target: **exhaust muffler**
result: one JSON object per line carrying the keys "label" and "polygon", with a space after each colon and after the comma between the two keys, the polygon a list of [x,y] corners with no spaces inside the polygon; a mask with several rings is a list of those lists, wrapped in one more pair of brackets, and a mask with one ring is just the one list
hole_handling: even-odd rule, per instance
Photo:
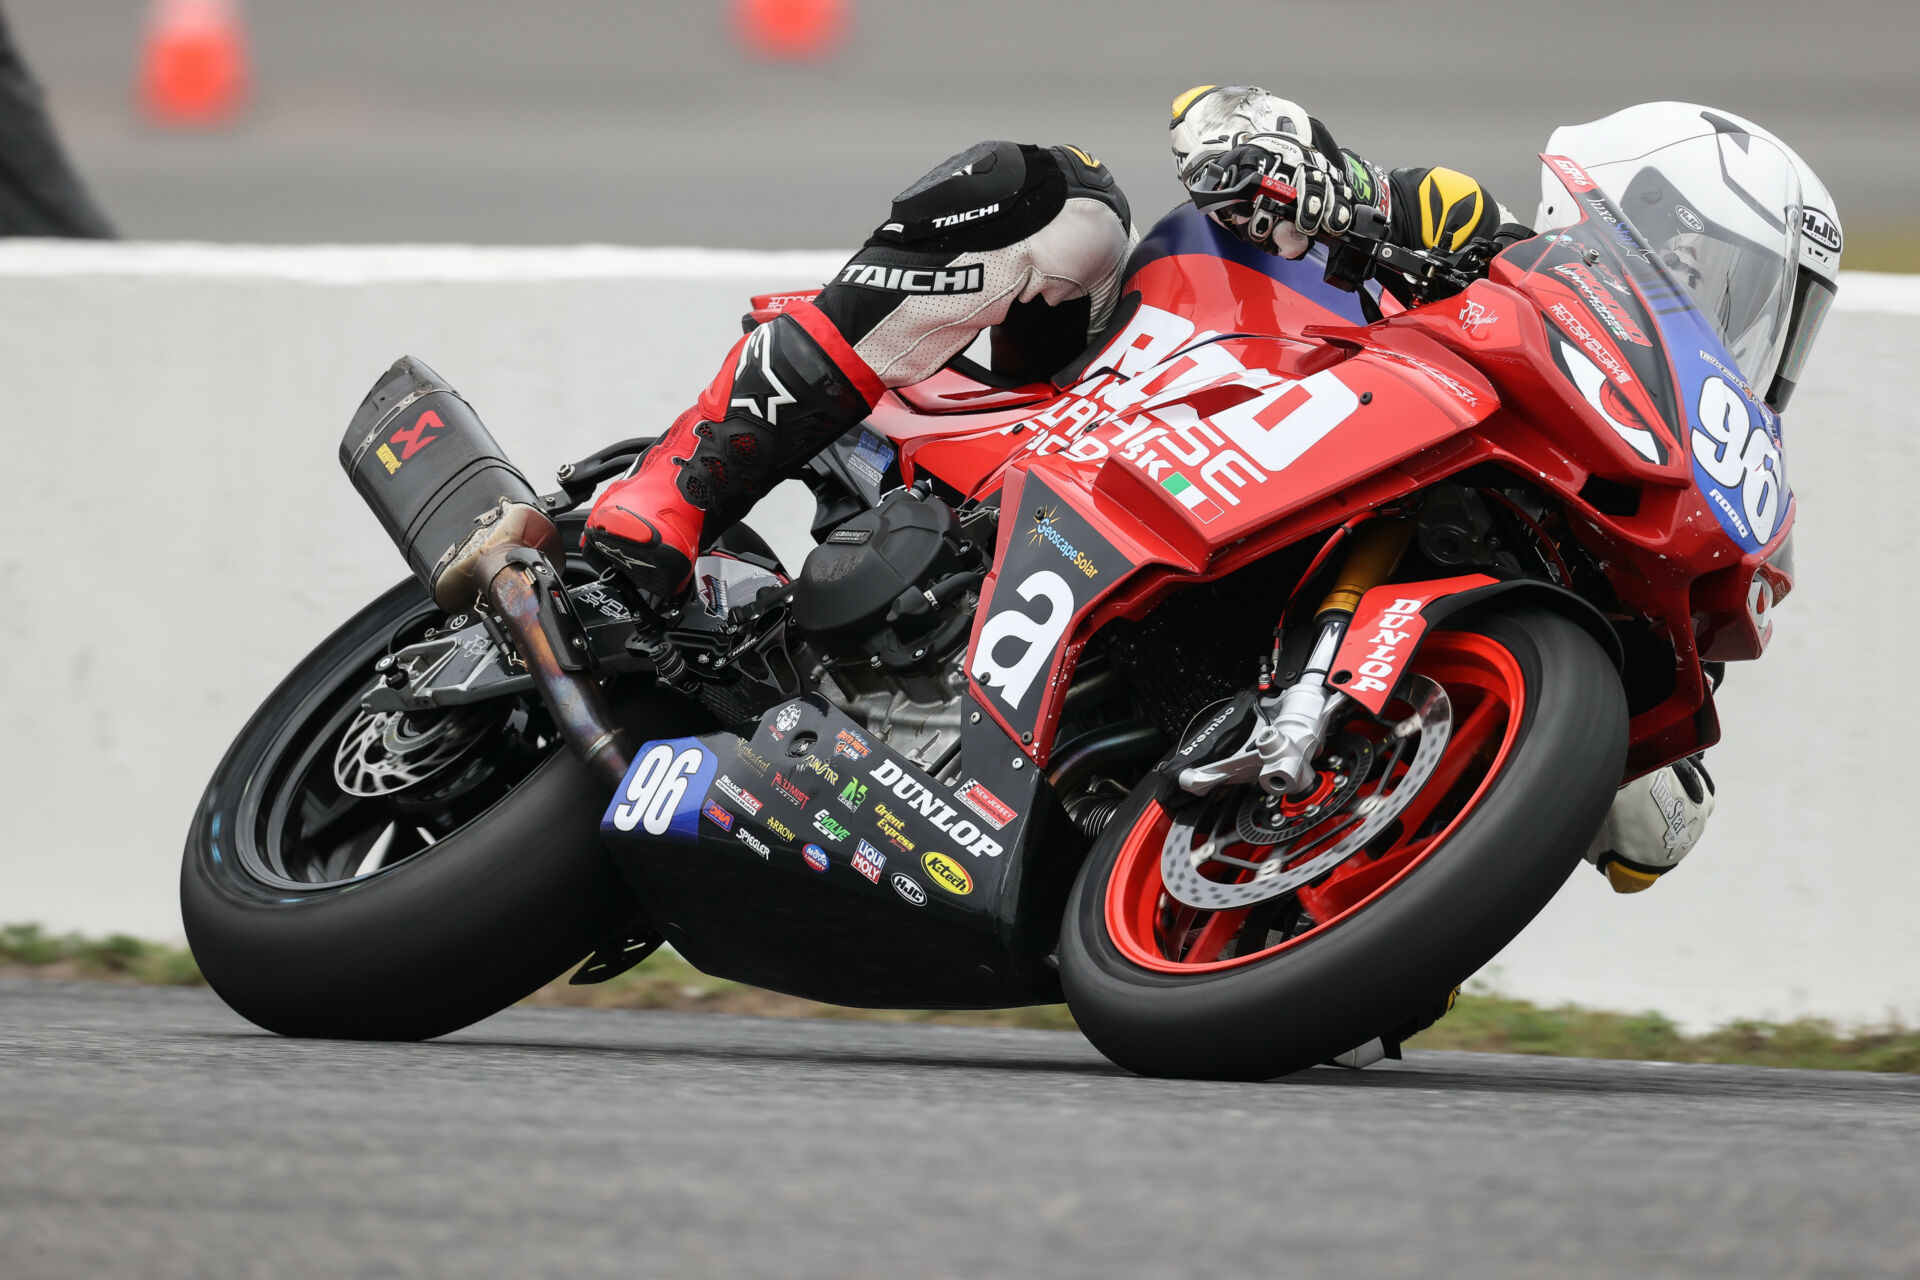
{"label": "exhaust muffler", "polygon": [[591,768],[618,785],[630,762],[628,749],[594,676],[579,628],[572,618],[557,564],[564,562],[562,539],[526,478],[505,456],[471,407],[425,363],[405,356],[390,368],[357,409],[339,455],[351,480],[438,606],[451,614],[478,608],[523,661],[569,748]]}

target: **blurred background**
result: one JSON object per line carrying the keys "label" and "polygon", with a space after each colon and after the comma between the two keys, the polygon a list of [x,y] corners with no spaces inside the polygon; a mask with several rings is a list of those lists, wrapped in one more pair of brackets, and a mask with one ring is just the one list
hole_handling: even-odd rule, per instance
{"label": "blurred background", "polygon": [[[1538,199],[1537,153],[1552,128],[1660,97],[1693,99],[1753,117],[1802,150],[1836,193],[1853,271],[1918,269],[1920,7],[1838,0],[1814,8],[1752,0],[1525,5],[1346,0],[895,3],[811,0],[385,0],[0,0],[74,170],[123,243],[0,240],[0,452],[10,484],[0,594],[11,603],[0,671],[0,921],[176,939],[178,850],[207,776],[253,707],[305,651],[402,572],[400,560],[339,472],[334,451],[355,404],[395,356],[416,353],[461,387],[535,482],[607,441],[664,426],[710,378],[750,293],[817,283],[881,218],[891,195],[944,157],[985,136],[1078,144],[1114,167],[1144,227],[1179,198],[1165,141],[1168,100],[1195,82],[1258,82],[1299,99],[1351,147],[1386,165],[1445,163],[1482,177],[1525,220]],[[1720,816],[1692,860],[1650,894],[1618,900],[1584,871],[1494,967],[1490,980],[1531,999],[1664,1011],[1694,1025],[1747,1015],[1920,1020],[1920,945],[1908,904],[1920,898],[1901,729],[1920,717],[1907,637],[1920,625],[1903,504],[1879,496],[1920,465],[1920,417],[1906,394],[1920,329],[1920,281],[1851,275],[1788,420],[1801,576],[1764,663],[1735,670],[1721,702]],[[788,494],[753,517],[790,560],[804,548],[804,508]]]}
{"label": "blurred background", "polygon": [[[1534,156],[1555,124],[1583,121],[1635,102],[1680,96],[1749,115],[1813,157],[1847,218],[1850,266],[1869,267],[1920,208],[1919,83],[1920,6],[1856,0],[1809,5],[1766,0],[1625,0],[1517,5],[1496,0],[968,0],[964,3],[665,0],[243,0],[253,92],[231,128],[198,135],[157,132],[135,111],[136,83],[154,8],[139,0],[0,0],[78,168],[121,233],[140,238],[275,242],[614,243],[803,248],[847,247],[879,220],[888,197],[942,158],[983,137],[1078,144],[1109,162],[1145,220],[1178,199],[1164,134],[1169,100],[1192,83],[1260,83],[1297,100],[1328,123],[1342,143],[1385,165],[1444,163],[1477,176],[1528,219],[1539,192]],[[768,35],[801,28],[798,58],[765,57],[740,31],[739,9],[766,10]],[[806,11],[826,13],[820,48],[805,48]]]}

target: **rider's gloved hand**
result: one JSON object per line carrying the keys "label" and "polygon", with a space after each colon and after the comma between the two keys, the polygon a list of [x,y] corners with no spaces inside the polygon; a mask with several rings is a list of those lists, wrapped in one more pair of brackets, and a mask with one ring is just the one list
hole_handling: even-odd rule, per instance
{"label": "rider's gloved hand", "polygon": [[[1195,204],[1219,225],[1246,242],[1291,260],[1306,254],[1316,233],[1341,234],[1351,226],[1355,198],[1340,169],[1312,145],[1312,122],[1302,107],[1259,88],[1236,86],[1192,90],[1177,99],[1171,133],[1177,171]],[[1300,194],[1298,202],[1287,206],[1261,190],[1262,177],[1292,185]]]}

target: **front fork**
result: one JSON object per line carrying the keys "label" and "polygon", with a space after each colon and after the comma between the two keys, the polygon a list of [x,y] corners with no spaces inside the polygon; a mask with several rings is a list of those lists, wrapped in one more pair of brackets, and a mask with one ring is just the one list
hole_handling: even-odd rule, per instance
{"label": "front fork", "polygon": [[1274,698],[1257,703],[1258,718],[1248,744],[1223,760],[1182,770],[1178,781],[1182,789],[1202,795],[1224,784],[1255,781],[1272,796],[1298,796],[1312,789],[1318,778],[1312,763],[1345,696],[1328,685],[1330,669],[1362,596],[1392,575],[1407,548],[1414,522],[1403,518],[1379,518],[1361,527],[1354,535],[1333,587],[1315,614],[1313,643],[1300,677]]}

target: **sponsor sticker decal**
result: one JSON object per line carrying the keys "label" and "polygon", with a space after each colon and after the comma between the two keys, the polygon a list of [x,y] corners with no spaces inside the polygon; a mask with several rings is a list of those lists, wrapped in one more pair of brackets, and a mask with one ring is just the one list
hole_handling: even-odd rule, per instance
{"label": "sponsor sticker decal", "polygon": [[858,842],[856,852],[852,860],[852,868],[873,883],[877,885],[888,858],[870,843],[863,839]]}
{"label": "sponsor sticker decal", "polygon": [[759,854],[763,861],[770,858],[770,847],[742,825],[734,833],[735,837]]}
{"label": "sponsor sticker decal", "polygon": [[789,704],[780,711],[770,729],[771,736],[780,741],[797,726],[801,718],[801,711],[797,705]]}
{"label": "sponsor sticker decal", "polygon": [[905,833],[903,815],[889,809],[884,803],[876,803],[873,813],[873,818],[880,833],[901,852],[912,853],[916,843]]}
{"label": "sponsor sticker decal", "polygon": [[807,843],[803,849],[803,859],[808,867],[818,872],[826,872],[830,865],[830,861],[824,849],[817,844]]}
{"label": "sponsor sticker decal", "polygon": [[808,802],[807,794],[797,786],[782,773],[776,771],[773,775],[773,783],[775,794],[800,807],[805,807]]}
{"label": "sponsor sticker decal", "polygon": [[973,883],[969,874],[963,866],[939,852],[930,852],[922,856],[922,865],[936,886],[956,896],[964,896],[972,893]]}
{"label": "sponsor sticker decal", "polygon": [[890,883],[895,892],[906,901],[915,906],[923,906],[927,900],[926,891],[921,885],[903,872],[895,872],[890,878]]}
{"label": "sponsor sticker decal", "polygon": [[857,779],[850,779],[838,795],[840,802],[851,811],[858,812],[867,799],[868,787]]}
{"label": "sponsor sticker decal", "polygon": [[813,824],[816,831],[836,843],[842,842],[851,834],[849,829],[842,825],[824,808],[815,813]]}
{"label": "sponsor sticker decal", "polygon": [[1019,815],[976,779],[969,779],[956,792],[957,798],[997,830],[1002,829]]}
{"label": "sponsor sticker decal", "polygon": [[843,729],[837,733],[833,750],[834,755],[843,756],[850,760],[857,762],[865,759],[870,753],[870,746],[861,735],[851,730]]}
{"label": "sponsor sticker decal", "polygon": [[717,759],[694,738],[647,742],[637,755],[620,790],[614,796],[602,818],[602,828],[621,833],[641,832],[654,837],[668,836],[689,841],[695,840],[701,804],[716,772]]}
{"label": "sponsor sticker decal", "polygon": [[788,826],[776,818],[769,817],[764,820],[765,826],[774,834],[786,841],[790,842],[796,838],[796,833]]}
{"label": "sponsor sticker decal", "polygon": [[757,816],[762,808],[762,802],[751,795],[726,775],[721,774],[715,784],[715,788],[734,802],[750,816]]}
{"label": "sponsor sticker decal", "polygon": [[731,832],[734,825],[734,815],[717,803],[710,800],[703,806],[702,813],[706,818],[725,830]]}
{"label": "sponsor sticker decal", "polygon": [[899,764],[891,760],[882,760],[870,775],[872,782],[888,790],[917,814],[974,856],[998,857],[1004,848],[999,842],[984,834],[976,823],[965,818]]}

